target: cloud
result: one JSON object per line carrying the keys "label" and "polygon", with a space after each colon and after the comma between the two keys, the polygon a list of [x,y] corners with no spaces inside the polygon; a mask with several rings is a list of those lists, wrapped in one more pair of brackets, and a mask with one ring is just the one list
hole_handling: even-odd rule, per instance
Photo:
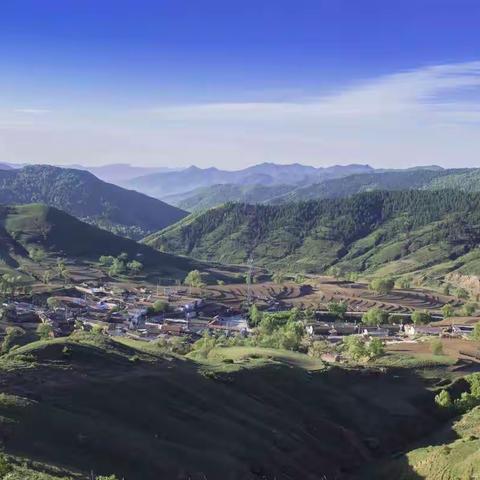
{"label": "cloud", "polygon": [[67,117],[53,111],[50,116],[35,115],[36,109],[18,109],[35,118],[29,128],[12,125],[8,128],[0,126],[0,151],[5,161],[23,161],[27,160],[58,163],[96,163],[119,162],[173,166],[196,164],[202,166],[216,165],[225,168],[237,168],[262,161],[299,162],[317,165],[358,162],[387,167],[400,167],[433,163],[448,166],[478,166],[478,153],[480,149],[480,61],[464,63],[426,66],[414,70],[394,73],[340,88],[332,94],[312,97],[298,97],[296,101],[278,102],[225,102],[202,104],[162,106],[139,110],[102,114],[94,109],[87,115],[70,112]]}
{"label": "cloud", "polygon": [[31,115],[43,115],[51,112],[47,109],[31,108],[17,108],[13,110],[15,111],[14,112],[22,114]]}

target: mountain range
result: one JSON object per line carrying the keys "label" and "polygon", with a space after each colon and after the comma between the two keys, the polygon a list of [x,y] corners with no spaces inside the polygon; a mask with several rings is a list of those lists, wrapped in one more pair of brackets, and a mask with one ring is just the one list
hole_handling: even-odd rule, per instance
{"label": "mountain range", "polygon": [[176,172],[156,173],[140,177],[127,182],[123,186],[129,187],[157,198],[164,198],[169,195],[178,195],[198,188],[202,188],[220,184],[272,186],[277,185],[304,185],[321,181],[330,178],[336,178],[358,173],[367,173],[373,170],[369,165],[354,165],[323,167],[317,168],[298,164],[284,165],[279,165],[272,163],[264,163],[236,171],[229,171],[212,168],[202,169],[194,166]]}
{"label": "mountain range", "polygon": [[122,188],[102,181],[89,172],[44,165],[34,165],[18,169],[0,170],[0,204],[19,204],[40,203],[61,209],[80,219],[116,233],[137,239],[167,226],[185,217],[187,213],[182,210],[140,193]]}

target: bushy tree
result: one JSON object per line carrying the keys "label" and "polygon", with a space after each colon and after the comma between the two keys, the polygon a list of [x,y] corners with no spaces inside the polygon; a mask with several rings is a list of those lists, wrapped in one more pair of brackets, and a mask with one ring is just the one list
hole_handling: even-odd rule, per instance
{"label": "bushy tree", "polygon": [[373,326],[382,324],[387,323],[388,319],[388,313],[384,311],[377,307],[373,307],[362,315],[362,323],[369,326]]}
{"label": "bushy tree", "polygon": [[203,286],[203,284],[201,274],[199,270],[191,270],[187,275],[184,281],[184,284],[188,286],[193,287],[199,288],[199,287]]}
{"label": "bushy tree", "polygon": [[344,353],[352,360],[357,361],[366,356],[367,356],[367,352],[364,339],[358,335],[352,335],[346,336],[343,340],[343,345],[342,345]]}
{"label": "bushy tree", "polygon": [[322,355],[331,351],[332,348],[330,343],[326,341],[315,341],[313,342],[312,342],[308,349],[308,355],[315,358],[321,358]]}
{"label": "bushy tree", "polygon": [[463,299],[467,299],[469,298],[469,294],[467,290],[461,287],[456,289],[455,294],[458,298]]}
{"label": "bushy tree", "polygon": [[251,327],[253,327],[258,326],[262,319],[262,314],[259,310],[257,306],[254,304],[250,307],[249,314],[249,323]]}
{"label": "bushy tree", "polygon": [[344,301],[339,301],[333,300],[327,303],[327,310],[334,315],[341,319],[342,319],[347,311],[348,307],[347,303]]}
{"label": "bushy tree", "polygon": [[143,269],[143,264],[140,262],[136,260],[131,260],[133,261],[128,262],[126,266],[128,270],[131,274],[136,274],[140,273]]}
{"label": "bushy tree", "polygon": [[111,267],[115,259],[113,256],[109,256],[103,255],[101,257],[100,255],[99,261],[100,265],[106,267]]}
{"label": "bushy tree", "polygon": [[55,310],[59,308],[61,304],[61,302],[55,297],[49,297],[47,300],[47,305],[50,309]]}
{"label": "bushy tree", "polygon": [[370,290],[374,291],[375,293],[382,294],[387,294],[391,292],[393,290],[394,286],[394,280],[389,278],[376,278],[371,281],[369,285]]}
{"label": "bushy tree", "polygon": [[22,337],[26,332],[22,328],[14,326],[15,327],[9,326],[5,328],[5,335],[3,340],[1,349],[2,353],[8,353],[18,339]]}
{"label": "bushy tree", "polygon": [[169,307],[169,306],[168,302],[160,300],[157,300],[153,303],[152,308],[153,312],[158,313],[164,313],[168,311]]}
{"label": "bushy tree", "polygon": [[446,390],[442,390],[440,393],[435,396],[435,402],[440,408],[445,409],[449,409],[453,406],[453,402],[450,393]]}
{"label": "bushy tree", "polygon": [[414,324],[417,325],[424,325],[429,323],[432,321],[431,314],[425,310],[426,311],[420,311],[416,310],[411,314],[411,318]]}
{"label": "bushy tree", "polygon": [[52,334],[53,330],[52,326],[46,323],[40,323],[37,328],[36,330],[37,334],[41,339],[45,340],[50,338]]}
{"label": "bushy tree", "polygon": [[384,345],[382,340],[378,338],[372,338],[368,343],[366,348],[366,352],[369,359],[375,359],[384,355],[385,351]]}

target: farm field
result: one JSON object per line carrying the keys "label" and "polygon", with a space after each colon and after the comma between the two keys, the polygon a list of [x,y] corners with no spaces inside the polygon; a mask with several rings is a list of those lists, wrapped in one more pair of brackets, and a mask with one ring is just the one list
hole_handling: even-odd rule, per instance
{"label": "farm field", "polygon": [[304,308],[311,307],[319,309],[324,309],[327,303],[333,300],[346,301],[351,312],[363,312],[373,307],[377,307],[390,313],[402,313],[406,314],[415,310],[425,309],[438,314],[442,306],[448,303],[455,307],[461,306],[461,302],[457,298],[438,294],[439,293],[421,289],[397,289],[386,295],[378,295],[368,289],[368,285],[363,283],[340,282],[328,277],[313,277],[306,280],[305,284],[301,285],[291,282],[279,284],[268,282],[250,285],[238,284],[207,286],[203,289],[191,289],[192,295],[199,295],[204,294],[210,300],[217,301],[233,307],[237,307],[247,300],[250,292],[250,297],[253,302],[260,304],[267,304],[272,301],[284,302],[289,305]]}

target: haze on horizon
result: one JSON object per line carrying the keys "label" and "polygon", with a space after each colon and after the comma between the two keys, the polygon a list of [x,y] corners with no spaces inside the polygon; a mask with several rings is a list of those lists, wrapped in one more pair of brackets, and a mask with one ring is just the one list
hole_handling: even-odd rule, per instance
{"label": "haze on horizon", "polygon": [[480,143],[480,5],[477,0],[261,0],[101,0],[4,0],[0,8],[0,162],[98,165],[121,163],[143,166],[186,167],[190,165],[236,169],[263,162],[298,163],[316,166],[357,163],[389,168],[434,164],[446,167],[477,166]]}

